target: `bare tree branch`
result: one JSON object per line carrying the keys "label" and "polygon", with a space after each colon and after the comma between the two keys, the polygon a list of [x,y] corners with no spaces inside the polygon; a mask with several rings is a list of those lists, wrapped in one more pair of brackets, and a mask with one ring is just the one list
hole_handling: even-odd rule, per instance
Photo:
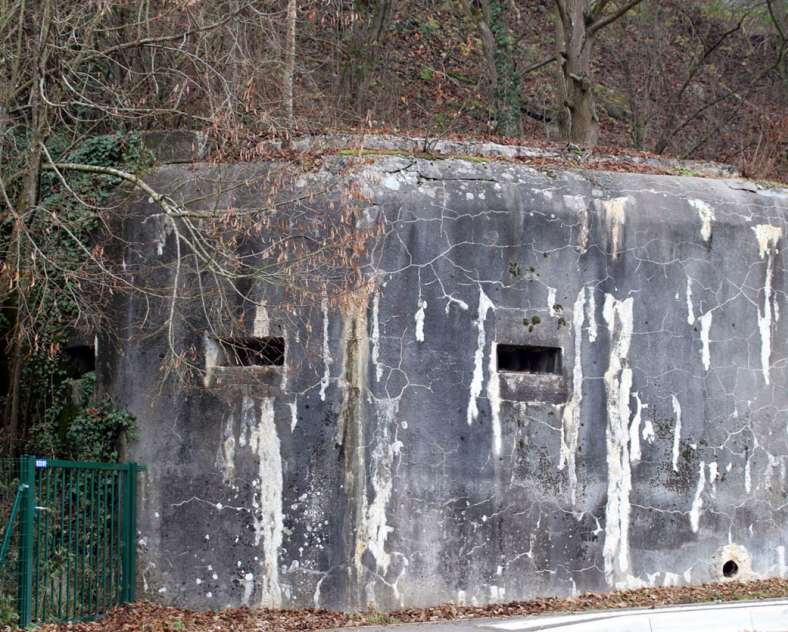
{"label": "bare tree branch", "polygon": [[619,19],[642,2],[642,0],[630,0],[630,1],[608,16],[600,18],[588,27],[588,32],[589,36],[593,36],[597,32]]}

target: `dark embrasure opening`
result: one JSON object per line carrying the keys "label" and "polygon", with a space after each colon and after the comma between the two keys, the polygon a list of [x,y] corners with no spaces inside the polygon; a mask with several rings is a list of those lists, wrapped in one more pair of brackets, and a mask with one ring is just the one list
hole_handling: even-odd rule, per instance
{"label": "dark embrasure opening", "polygon": [[280,366],[284,365],[285,347],[285,341],[283,337],[260,337],[258,338],[227,338],[219,340],[223,351],[223,365],[228,366]]}
{"label": "dark embrasure opening", "polygon": [[502,371],[541,374],[560,374],[562,369],[562,350],[558,347],[532,346],[526,345],[497,344],[497,370]]}
{"label": "dark embrasure opening", "polygon": [[79,378],[88,373],[96,370],[95,353],[94,347],[90,345],[75,344],[75,345],[68,346],[63,349],[63,355],[66,361],[66,369],[70,378]]}

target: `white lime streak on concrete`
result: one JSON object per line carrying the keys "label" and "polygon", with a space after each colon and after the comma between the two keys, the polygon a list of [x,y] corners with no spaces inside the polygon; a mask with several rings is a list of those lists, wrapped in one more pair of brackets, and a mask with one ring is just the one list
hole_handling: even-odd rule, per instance
{"label": "white lime streak on concrete", "polygon": [[254,400],[249,397],[243,397],[241,404],[241,414],[239,438],[238,444],[242,447],[246,447],[249,443],[249,441],[252,430],[256,423],[256,419],[254,407]]}
{"label": "white lime streak on concrete", "polygon": [[146,224],[148,219],[152,219],[156,225],[156,229],[157,233],[153,240],[156,246],[156,251],[158,256],[162,256],[169,236],[174,233],[174,221],[169,215],[162,213],[158,213],[148,217],[148,218],[142,222]]}
{"label": "white lime streak on concrete", "polygon": [[718,476],[718,463],[715,461],[708,463],[709,474],[708,475],[708,482],[710,482],[712,486],[712,495],[716,497],[716,483]]}
{"label": "white lime streak on concrete", "polygon": [[483,361],[484,359],[484,350],[486,342],[485,323],[487,312],[491,309],[495,308],[480,285],[479,294],[479,301],[477,317],[475,322],[477,329],[477,345],[474,357],[474,370],[470,387],[470,396],[467,411],[467,422],[470,426],[478,417],[478,398],[482,391],[484,375]]}
{"label": "white lime streak on concrete", "polygon": [[263,304],[257,304],[255,311],[255,316],[253,326],[253,335],[258,338],[269,336],[270,326],[270,321],[267,309]]}
{"label": "white lime streak on concrete", "polygon": [[578,440],[579,422],[583,390],[582,343],[583,329],[585,318],[585,304],[586,288],[581,288],[573,305],[574,357],[572,392],[571,397],[564,407],[562,417],[561,440],[559,463],[559,470],[567,469],[569,491],[571,504],[576,505],[577,476],[576,465],[576,456]]}
{"label": "white lime streak on concrete", "polygon": [[607,415],[608,419],[606,436],[608,475],[605,533],[603,552],[605,576],[610,586],[629,578],[629,539],[631,476],[631,468],[629,454],[629,425],[632,372],[628,365],[628,358],[633,330],[633,299],[618,300],[610,294],[606,294],[603,314],[610,333],[610,355],[608,368],[604,376],[607,398]]}
{"label": "white lime streak on concrete", "polygon": [[578,229],[578,246],[581,255],[587,251],[589,235],[589,214],[585,199],[581,196],[575,195],[564,195],[563,198],[565,206],[576,212],[579,226]]}
{"label": "white lime streak on concrete", "polygon": [[467,303],[450,295],[446,295],[447,302],[444,311],[447,315],[450,313],[450,308],[452,304],[456,304],[462,311],[467,311],[469,307]]}
{"label": "white lime streak on concrete", "polygon": [[209,335],[206,332],[203,336],[205,355],[205,372],[203,382],[205,387],[208,388],[212,385],[214,369],[217,365],[220,351],[218,343]]}
{"label": "white lime streak on concrete", "polygon": [[424,342],[424,329],[425,311],[427,307],[427,302],[421,298],[418,299],[418,308],[414,316],[414,319],[416,324],[415,337],[418,342]]}
{"label": "white lime streak on concrete", "polygon": [[365,530],[364,543],[366,548],[374,557],[378,573],[385,577],[390,563],[391,555],[385,550],[386,540],[393,529],[387,524],[386,511],[392,493],[394,477],[394,461],[401,449],[402,443],[396,438],[397,416],[399,405],[399,398],[389,398],[376,401],[377,417],[377,425],[370,460],[373,497],[366,510],[366,518],[363,525]]}
{"label": "white lime streak on concrete", "polygon": [[712,227],[712,222],[716,219],[713,208],[703,201],[696,199],[690,199],[689,202],[698,212],[699,217],[701,221],[701,236],[704,242],[708,242],[711,237]]}
{"label": "white lime streak on concrete", "polygon": [[687,321],[689,325],[694,325],[695,321],[694,308],[692,300],[692,279],[689,277],[687,277],[686,295],[687,313]]}
{"label": "white lime streak on concrete", "polygon": [[588,333],[589,341],[593,343],[596,341],[598,333],[596,317],[596,298],[595,290],[591,287],[586,288],[588,301],[588,305],[587,309],[588,315]]}
{"label": "white lime streak on concrete", "polygon": [[705,462],[701,460],[699,467],[699,476],[695,494],[693,500],[689,514],[690,526],[693,533],[697,533],[699,529],[699,523],[701,511],[703,504],[703,493],[706,481],[705,470]]}
{"label": "white lime streak on concrete", "polygon": [[228,482],[235,478],[235,461],[236,441],[234,433],[235,417],[231,412],[227,417],[224,425],[222,442],[217,453],[216,462],[217,467],[223,471],[223,481]]}
{"label": "white lime streak on concrete", "polygon": [[766,224],[760,224],[753,227],[759,247],[759,255],[762,260],[775,249],[783,235],[783,227]]}
{"label": "white lime streak on concrete", "polygon": [[243,592],[241,601],[243,605],[249,605],[252,596],[254,591],[254,574],[250,572],[245,573],[242,581],[243,587]]}
{"label": "white lime streak on concrete", "polygon": [[261,563],[263,574],[260,580],[261,597],[258,606],[263,607],[282,607],[282,593],[279,581],[279,556],[283,534],[283,470],[279,439],[274,421],[274,399],[266,398],[259,401],[260,412],[258,420],[249,419],[248,415],[255,416],[255,403],[245,395],[243,403],[244,415],[247,419],[246,424],[249,429],[249,448],[258,458],[258,478],[254,483],[259,489],[259,500],[253,510],[254,541],[257,547],[262,540],[263,556]]}
{"label": "white lime streak on concrete", "polygon": [[297,397],[294,401],[289,403],[288,406],[290,407],[291,415],[291,423],[290,427],[291,433],[294,431],[297,425],[298,418],[297,405]]}
{"label": "white lime streak on concrete", "polygon": [[557,292],[556,288],[548,286],[547,287],[548,294],[547,299],[547,306],[551,314],[554,305],[556,304],[556,298]]}
{"label": "white lime streak on concrete", "polygon": [[[648,419],[643,423],[642,439],[651,444],[653,444],[655,440],[655,433],[652,421]],[[647,408],[649,404],[644,404],[642,408]]]}
{"label": "white lime streak on concrete", "polygon": [[380,297],[380,291],[375,291],[373,296],[372,311],[371,355],[371,359],[375,369],[375,380],[380,381],[383,369],[379,362],[380,346],[380,330],[379,319]]}
{"label": "white lime streak on concrete", "polygon": [[321,594],[322,584],[329,575],[328,573],[324,573],[319,579],[315,586],[315,590],[313,594],[313,607],[316,609],[320,608],[320,598]]}
{"label": "white lime streak on concrete", "polygon": [[640,427],[642,416],[642,410],[647,406],[643,404],[637,392],[631,393],[636,402],[636,407],[629,430],[630,452],[630,461],[633,465],[639,463],[641,458],[640,437]]}
{"label": "white lime streak on concrete", "polygon": [[621,249],[623,238],[623,228],[626,222],[626,204],[629,199],[628,197],[620,197],[607,200],[601,202],[605,210],[605,220],[608,226],[610,236],[609,241],[610,257],[616,259]]}
{"label": "white lime streak on concrete", "polygon": [[323,324],[322,341],[322,351],[324,367],[324,374],[321,380],[320,395],[321,401],[325,401],[326,390],[330,382],[330,368],[333,361],[330,350],[329,339],[329,326],[328,299],[324,296],[321,301],[322,320]]}
{"label": "white lime streak on concrete", "polygon": [[744,480],[745,486],[745,492],[749,495],[751,492],[752,487],[751,468],[751,452],[747,458],[745,464]]}
{"label": "white lime streak on concrete", "polygon": [[578,231],[578,247],[581,254],[586,252],[588,247],[589,233],[590,229],[589,224],[589,214],[586,202],[582,196],[572,195],[563,195],[564,205],[576,212],[579,226]]}
{"label": "white lime streak on concrete", "polygon": [[703,314],[700,318],[701,331],[700,333],[702,345],[702,360],[704,369],[708,371],[710,367],[710,331],[711,329],[713,312],[710,311]]}
{"label": "white lime streak on concrete", "polygon": [[670,572],[666,572],[663,581],[663,587],[675,586],[679,585],[679,575],[675,573]]}
{"label": "white lime streak on concrete", "polygon": [[771,255],[768,260],[766,277],[764,289],[764,303],[763,312],[759,306],[757,315],[758,325],[761,341],[761,361],[764,380],[766,384],[770,383],[771,332],[772,324],[772,305],[771,296],[772,292],[773,260]]}
{"label": "white lime streak on concrete", "polygon": [[674,471],[678,471],[678,463],[680,442],[682,425],[682,412],[680,403],[675,394],[672,394],[672,405],[675,418],[672,457],[672,467]]}
{"label": "white lime streak on concrete", "polygon": [[777,251],[778,244],[783,235],[782,227],[765,224],[760,224],[752,228],[758,242],[760,258],[767,258],[767,267],[764,288],[764,302],[763,311],[759,306],[757,312],[758,324],[761,340],[761,361],[764,380],[766,384],[770,382],[771,333],[773,316],[776,316],[775,320],[779,318],[779,309],[775,302],[773,314],[773,292],[774,256]]}

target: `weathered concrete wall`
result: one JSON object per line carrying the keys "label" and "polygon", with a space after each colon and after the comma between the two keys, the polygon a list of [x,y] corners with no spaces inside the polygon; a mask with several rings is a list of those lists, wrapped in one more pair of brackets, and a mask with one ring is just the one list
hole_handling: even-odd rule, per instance
{"label": "weathered concrete wall", "polygon": [[[486,602],[646,584],[663,585],[719,579],[725,562],[736,561],[739,575],[784,575],[787,539],[788,385],[785,244],[788,194],[758,190],[745,182],[611,173],[544,173],[511,164],[385,157],[349,166],[348,159],[328,158],[322,170],[295,183],[296,193],[348,173],[369,199],[364,222],[385,214],[385,231],[369,249],[369,288],[336,308],[328,301],[295,314],[260,308],[248,317],[250,335],[280,332],[288,340],[285,367],[214,369],[206,385],[182,386],[157,371],[166,343],[164,335],[136,336],[103,351],[102,373],[116,397],[139,417],[142,432],[130,455],[147,465],[140,523],[141,573],[149,596],[198,607],[236,605],[392,608],[449,601]],[[495,352],[499,343],[561,347],[561,375],[499,372]],[[162,167],[150,180],[188,198],[215,180],[219,167]],[[154,220],[129,228],[129,239],[145,246],[129,260],[167,258],[171,240]],[[130,330],[145,318],[151,332],[167,317],[138,298],[124,305],[123,317]],[[255,184],[221,203],[253,207],[264,193]],[[191,335],[201,364],[210,353],[202,338]],[[244,165],[227,169],[252,175],[263,167]]]}

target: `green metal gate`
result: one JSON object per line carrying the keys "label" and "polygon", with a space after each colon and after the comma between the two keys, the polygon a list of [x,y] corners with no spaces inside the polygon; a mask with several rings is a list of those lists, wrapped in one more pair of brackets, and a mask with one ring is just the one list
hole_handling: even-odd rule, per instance
{"label": "green metal gate", "polygon": [[0,461],[0,526],[3,530],[0,542],[0,597],[14,594],[20,627],[36,623],[93,619],[120,603],[134,600],[136,579],[136,498],[137,474],[141,468],[136,463],[114,464],[73,462],[24,456],[18,459]]}

